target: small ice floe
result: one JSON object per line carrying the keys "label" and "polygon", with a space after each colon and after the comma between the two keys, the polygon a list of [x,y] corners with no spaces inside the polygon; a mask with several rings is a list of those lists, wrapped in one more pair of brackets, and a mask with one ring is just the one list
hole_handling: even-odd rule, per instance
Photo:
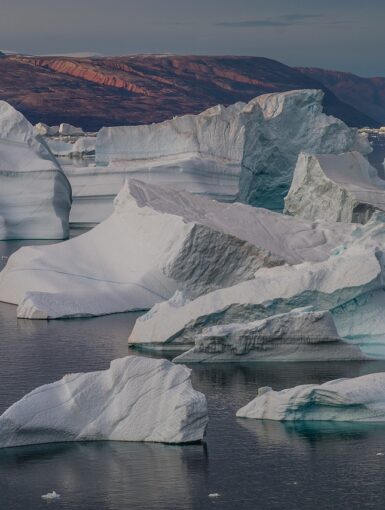
{"label": "small ice floe", "polygon": [[56,493],[56,491],[52,491],[52,492],[42,495],[41,498],[45,500],[55,500],[60,499],[60,494]]}
{"label": "small ice floe", "polygon": [[207,496],[210,498],[217,498],[221,495],[218,493],[211,493]]}

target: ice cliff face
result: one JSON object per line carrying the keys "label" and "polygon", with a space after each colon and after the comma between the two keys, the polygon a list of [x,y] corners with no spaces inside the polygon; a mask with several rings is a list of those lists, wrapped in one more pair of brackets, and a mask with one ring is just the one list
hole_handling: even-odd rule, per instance
{"label": "ice cliff face", "polygon": [[0,100],[0,240],[13,239],[62,239],[68,236],[68,221],[71,204],[71,188],[69,183],[56,160],[40,137],[35,135],[33,127],[24,117],[6,102]]}
{"label": "ice cliff face", "polygon": [[195,346],[174,359],[175,362],[199,363],[215,362],[254,361],[295,361],[340,360],[363,359],[364,357],[359,349],[342,341],[338,334],[331,313],[321,311],[315,312],[305,308],[294,310],[290,312],[276,315],[260,320],[243,323],[232,323],[204,328],[195,339]]}
{"label": "ice cliff face", "polygon": [[322,111],[323,92],[319,90],[301,90],[282,93],[268,94],[257,97],[249,104],[249,108],[254,108],[257,104],[262,110],[269,139],[262,141],[262,148],[255,131],[254,123],[250,123],[246,129],[245,142],[240,179],[240,199],[248,203],[281,211],[283,207],[283,199],[289,189],[297,159],[300,152],[304,152],[312,154],[338,154],[354,150],[365,154],[369,153],[371,149],[366,135],[359,133],[357,129],[348,128],[342,121],[334,117],[325,115]]}
{"label": "ice cliff face", "polygon": [[208,422],[207,405],[204,395],[194,390],[191,384],[190,375],[191,371],[185,366],[177,366],[166,360],[158,360],[134,356],[113,360],[108,370],[86,373],[70,374],[65,376],[59,381],[36,388],[10,407],[0,418],[0,448],[52,442],[109,440],[120,441],[146,441],[172,443],[182,443],[202,440]]}
{"label": "ice cliff face", "polygon": [[286,421],[320,421],[325,420],[330,421],[385,422],[385,373],[376,373],[350,379],[338,379],[319,385],[302,385],[280,391],[275,391],[268,387],[260,388],[257,397],[237,412],[237,417]]}
{"label": "ice cliff face", "polygon": [[50,246],[24,247],[13,255],[0,276],[0,299],[19,305],[18,316],[32,318],[54,318],[66,316],[93,315],[150,308],[157,303],[168,299],[178,290],[190,299],[222,287],[230,286],[253,278],[257,268],[299,263],[305,260],[318,261],[327,259],[331,252],[341,241],[350,239],[352,230],[351,225],[339,224],[337,228],[321,223],[312,223],[241,204],[224,204],[183,192],[178,192],[130,180],[116,198],[114,214],[92,230],[67,242]]}
{"label": "ice cliff face", "polygon": [[308,219],[322,219],[327,221],[365,223],[369,220],[375,210],[385,210],[385,181],[378,177],[377,172],[359,152],[350,152],[338,155],[309,155],[301,153],[298,159],[291,186],[285,201],[285,213]]}

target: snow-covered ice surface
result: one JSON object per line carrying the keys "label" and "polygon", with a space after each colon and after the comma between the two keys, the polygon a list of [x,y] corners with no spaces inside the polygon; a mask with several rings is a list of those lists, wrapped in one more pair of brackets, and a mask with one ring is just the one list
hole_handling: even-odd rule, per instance
{"label": "snow-covered ice surface", "polygon": [[71,441],[93,441],[98,440],[163,442],[168,443],[184,443],[202,440],[208,422],[207,403],[204,395],[194,390],[190,379],[191,371],[183,365],[176,365],[166,360],[159,360],[134,356],[112,360],[109,370],[65,375],[61,380],[35,389],[13,405],[0,416],[0,448],[34,444]]}
{"label": "snow-covered ice surface", "polygon": [[300,153],[289,192],[285,200],[285,213],[302,218],[345,222],[366,223],[375,210],[385,210],[385,181],[379,178],[377,172],[359,152],[350,152],[338,155],[311,155]]}
{"label": "snow-covered ice surface", "polygon": [[237,416],[244,418],[264,419],[282,421],[344,421],[367,422],[385,422],[385,373],[381,372],[348,379],[337,379],[318,385],[314,384],[302,385],[279,391],[275,391],[268,387],[259,388],[257,397],[237,412]]}
{"label": "snow-covered ice surface", "polygon": [[0,275],[0,300],[20,305],[17,316],[27,318],[51,318],[94,315],[150,308],[157,303],[169,299],[178,290],[190,299],[219,288],[251,279],[258,268],[305,261],[324,261],[341,241],[350,239],[353,226],[341,223],[334,227],[320,223],[312,223],[241,204],[224,204],[183,192],[177,192],[131,180],[122,189],[115,202],[115,212],[111,217],[90,231],[67,242],[53,245],[23,248],[13,255]]}
{"label": "snow-covered ice surface", "polygon": [[68,237],[69,230],[68,222],[71,205],[71,187],[54,156],[50,152],[42,138],[36,135],[33,126],[26,120],[24,116],[4,101],[0,101],[0,240],[13,239],[62,239]]}
{"label": "snow-covered ice surface", "polygon": [[359,349],[344,342],[338,335],[331,313],[321,311],[315,312],[305,308],[272,316],[265,319],[244,323],[232,323],[205,328],[202,333],[196,336],[194,347],[175,358],[173,362],[234,362],[238,359],[242,361],[299,361],[348,360],[365,358]]}
{"label": "snow-covered ice surface", "polygon": [[236,323],[243,324],[288,312],[299,307],[312,306],[315,311],[330,311],[335,321],[338,333],[343,339],[359,346],[365,354],[375,357],[385,357],[385,322],[383,316],[385,297],[383,276],[384,266],[385,226],[383,215],[378,213],[364,226],[356,226],[349,242],[336,249],[328,259],[320,262],[307,262],[257,270],[253,279],[225,288],[214,291],[192,300],[178,293],[168,301],[156,305],[149,312],[138,319],[129,338],[129,343],[149,348],[166,348],[171,344],[182,345],[186,350],[195,345],[195,340],[205,328]]}

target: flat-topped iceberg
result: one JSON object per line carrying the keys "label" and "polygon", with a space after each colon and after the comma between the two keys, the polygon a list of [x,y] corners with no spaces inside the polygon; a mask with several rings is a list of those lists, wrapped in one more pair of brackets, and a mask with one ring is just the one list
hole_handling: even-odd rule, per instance
{"label": "flat-topped iceberg", "polygon": [[359,152],[350,152],[338,155],[327,154],[323,155],[310,155],[301,153],[298,159],[291,186],[285,201],[285,213],[303,218],[342,222],[366,223],[370,218],[375,210],[385,210],[385,181],[379,178],[377,172]]}
{"label": "flat-topped iceberg", "polygon": [[190,299],[214,290],[254,278],[255,271],[262,267],[270,267],[288,263],[293,264],[307,260],[318,261],[327,259],[332,251],[341,241],[350,239],[353,227],[342,223],[335,226],[319,223],[312,223],[241,204],[224,204],[183,192],[177,192],[131,180],[121,191],[116,200],[114,214],[91,231],[61,244],[23,248],[11,256],[0,277],[0,300],[20,305],[17,316],[27,318],[51,318],[94,315],[150,308],[157,303],[170,299],[177,290]]}
{"label": "flat-topped iceberg", "polygon": [[260,96],[247,103],[240,102],[226,108],[220,105],[211,108],[197,115],[184,115],[158,124],[101,128],[97,136],[96,149],[96,165],[107,165],[112,172],[122,171],[129,175],[140,177],[146,174],[160,181],[164,177],[172,187],[180,185],[186,190],[229,201],[238,195],[242,201],[271,209],[282,210],[284,197],[290,185],[298,154],[302,151],[313,153],[338,153],[356,150],[365,154],[371,151],[366,135],[346,126],[342,121],[322,113],[323,92],[319,90],[299,90]]}
{"label": "flat-topped iceberg", "polygon": [[53,442],[111,440],[118,441],[146,441],[172,443],[182,443],[198,441],[203,438],[208,421],[206,397],[192,388],[190,377],[191,371],[183,365],[178,366],[166,360],[159,360],[134,356],[130,356],[112,361],[109,369],[102,371],[66,375],[59,381],[36,388],[10,407],[0,418],[0,448]]}
{"label": "flat-topped iceberg", "polygon": [[260,388],[257,397],[237,412],[237,417],[283,421],[343,421],[366,422],[385,422],[385,373],[375,373],[359,377],[333,380],[319,385],[311,384],[298,386],[276,392],[269,387]]}
{"label": "flat-topped iceberg", "polygon": [[60,166],[41,138],[35,134],[33,126],[26,120],[24,116],[4,101],[0,101],[0,240],[15,239],[62,239],[68,237],[69,230],[68,221],[71,204],[71,187]]}
{"label": "flat-topped iceberg", "polygon": [[247,361],[321,361],[362,359],[366,358],[357,347],[349,345],[340,338],[336,329],[331,312],[315,311],[304,308],[258,320],[245,323],[232,323],[208,327],[195,337],[195,344],[193,348],[175,358],[173,362],[201,363]]}

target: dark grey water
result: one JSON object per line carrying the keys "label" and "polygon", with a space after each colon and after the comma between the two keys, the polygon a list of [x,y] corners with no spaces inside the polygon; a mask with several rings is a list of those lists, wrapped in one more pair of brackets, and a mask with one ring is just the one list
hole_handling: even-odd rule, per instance
{"label": "dark grey water", "polygon": [[[42,445],[0,450],[0,510],[40,510],[48,507],[41,495],[53,490],[61,494],[61,499],[51,504],[51,508],[74,510],[158,510],[219,509],[230,510],[311,509],[383,509],[385,499],[385,457],[376,454],[385,452],[385,426],[341,424],[286,425],[279,423],[237,419],[234,412],[255,396],[258,387],[268,385],[278,389],[304,383],[318,383],[331,379],[385,370],[385,362],[323,363],[265,363],[250,365],[231,365],[197,366],[193,368],[194,387],[207,395],[211,422],[203,445],[171,446],[152,444],[99,443]],[[39,385],[59,379],[66,373],[107,368],[110,360],[128,354],[127,338],[136,318],[136,314],[121,314],[99,318],[52,321],[16,320],[16,307],[0,303],[0,413],[27,392]],[[0,243],[0,255],[13,252],[19,243]],[[214,499],[207,497],[211,493],[219,493],[220,497]]]}

